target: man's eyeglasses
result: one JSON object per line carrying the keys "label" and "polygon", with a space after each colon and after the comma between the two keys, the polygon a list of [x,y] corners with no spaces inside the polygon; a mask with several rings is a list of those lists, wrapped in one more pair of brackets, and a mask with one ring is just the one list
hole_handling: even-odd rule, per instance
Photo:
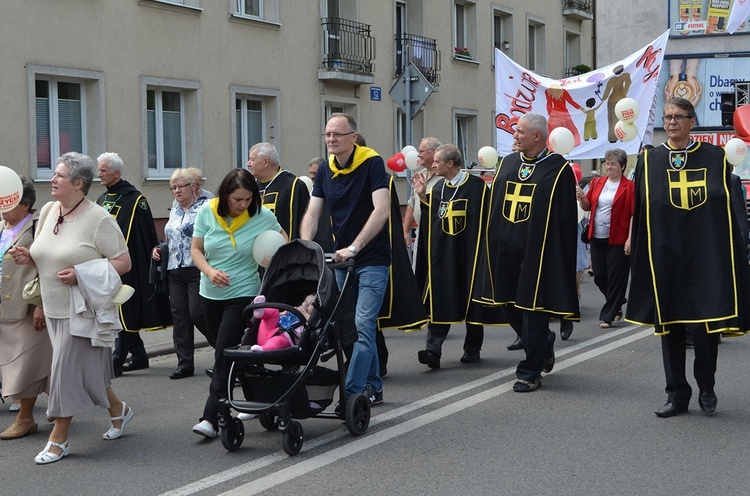
{"label": "man's eyeglasses", "polygon": [[174,185],[170,187],[170,190],[173,191],[177,191],[178,189],[182,189],[190,186],[190,184],[186,184],[182,185]]}
{"label": "man's eyeglasses", "polygon": [[331,138],[338,139],[344,136],[350,135],[356,133],[352,131],[353,132],[343,133],[337,133],[333,132],[325,133],[322,136],[326,138]]}
{"label": "man's eyeglasses", "polygon": [[673,120],[677,123],[679,124],[683,122],[686,118],[692,118],[692,116],[676,114],[677,115],[665,115],[663,118],[663,122],[666,124]]}

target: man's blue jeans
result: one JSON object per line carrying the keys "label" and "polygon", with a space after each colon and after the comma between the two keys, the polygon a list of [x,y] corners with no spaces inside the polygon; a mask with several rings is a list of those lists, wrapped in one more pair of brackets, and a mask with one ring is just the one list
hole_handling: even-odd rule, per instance
{"label": "man's blue jeans", "polygon": [[[380,376],[376,345],[377,319],[385,293],[389,271],[389,266],[367,266],[355,269],[353,285],[356,296],[355,324],[358,332],[358,341],[354,344],[346,379],[346,394],[347,398],[362,392],[366,384],[378,391],[382,390],[382,380]],[[347,271],[336,270],[336,278],[340,289],[343,285]]]}

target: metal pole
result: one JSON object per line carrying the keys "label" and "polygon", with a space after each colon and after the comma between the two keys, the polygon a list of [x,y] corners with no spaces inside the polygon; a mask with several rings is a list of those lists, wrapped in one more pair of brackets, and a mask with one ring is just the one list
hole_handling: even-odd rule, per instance
{"label": "metal pole", "polygon": [[[412,111],[411,82],[412,75],[410,62],[406,67],[404,74],[406,86],[405,90],[406,106],[405,104],[406,112],[405,145],[412,145]],[[411,169],[407,167],[407,200],[412,196],[412,187],[411,183],[413,174]]]}

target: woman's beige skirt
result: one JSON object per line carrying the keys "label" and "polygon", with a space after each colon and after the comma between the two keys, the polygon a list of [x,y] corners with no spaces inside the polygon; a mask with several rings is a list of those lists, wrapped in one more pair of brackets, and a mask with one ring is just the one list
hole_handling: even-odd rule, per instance
{"label": "woman's beige skirt", "polygon": [[36,332],[33,327],[33,317],[30,312],[23,320],[0,320],[0,374],[2,374],[2,395],[14,399],[21,399],[34,398],[40,394],[49,392],[49,380],[52,357],[52,349],[47,331]]}
{"label": "woman's beige skirt", "polygon": [[110,406],[107,395],[107,389],[111,384],[114,374],[111,347],[93,347],[90,339],[72,336],[69,327],[70,319],[58,319],[46,318],[53,351],[50,388],[47,415],[54,417],[68,417],[83,413],[96,406],[106,409]]}

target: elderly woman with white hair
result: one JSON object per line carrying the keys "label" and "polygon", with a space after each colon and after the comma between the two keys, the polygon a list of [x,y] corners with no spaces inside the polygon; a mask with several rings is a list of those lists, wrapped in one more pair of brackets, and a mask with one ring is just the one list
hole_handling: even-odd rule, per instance
{"label": "elderly woman with white hair", "polygon": [[173,321],[173,338],[178,362],[177,367],[170,375],[170,379],[181,379],[194,375],[194,328],[197,327],[212,347],[216,345],[216,335],[210,332],[202,311],[199,293],[200,281],[200,270],[196,267],[191,255],[191,248],[193,229],[198,212],[208,199],[200,194],[200,183],[196,183],[196,177],[202,177],[201,171],[194,168],[175,170],[170,179],[170,188],[175,200],[165,227],[166,253],[159,247],[153,248],[152,257],[155,261],[162,261],[162,257],[166,256],[166,267],[171,309]]}
{"label": "elderly woman with white hair", "polygon": [[76,269],[79,265],[94,260],[105,260],[117,274],[121,275],[131,269],[131,262],[123,235],[116,222],[107,211],[86,198],[94,177],[96,167],[91,157],[70,151],[59,158],[51,181],[53,202],[47,203],[41,210],[35,239],[30,249],[19,246],[9,252],[18,265],[32,264],[38,270],[47,326],[53,350],[50,390],[47,415],[55,418],[54,426],[45,448],[35,458],[36,464],[48,464],[58,461],[70,453],[68,434],[73,417],[96,406],[108,409],[112,426],[102,435],[106,441],[121,437],[127,424],[133,417],[134,411],[117,396],[111,386],[114,374],[110,347],[96,345],[95,340],[75,335],[80,333],[71,317],[71,293],[76,285],[87,282],[78,280]]}

